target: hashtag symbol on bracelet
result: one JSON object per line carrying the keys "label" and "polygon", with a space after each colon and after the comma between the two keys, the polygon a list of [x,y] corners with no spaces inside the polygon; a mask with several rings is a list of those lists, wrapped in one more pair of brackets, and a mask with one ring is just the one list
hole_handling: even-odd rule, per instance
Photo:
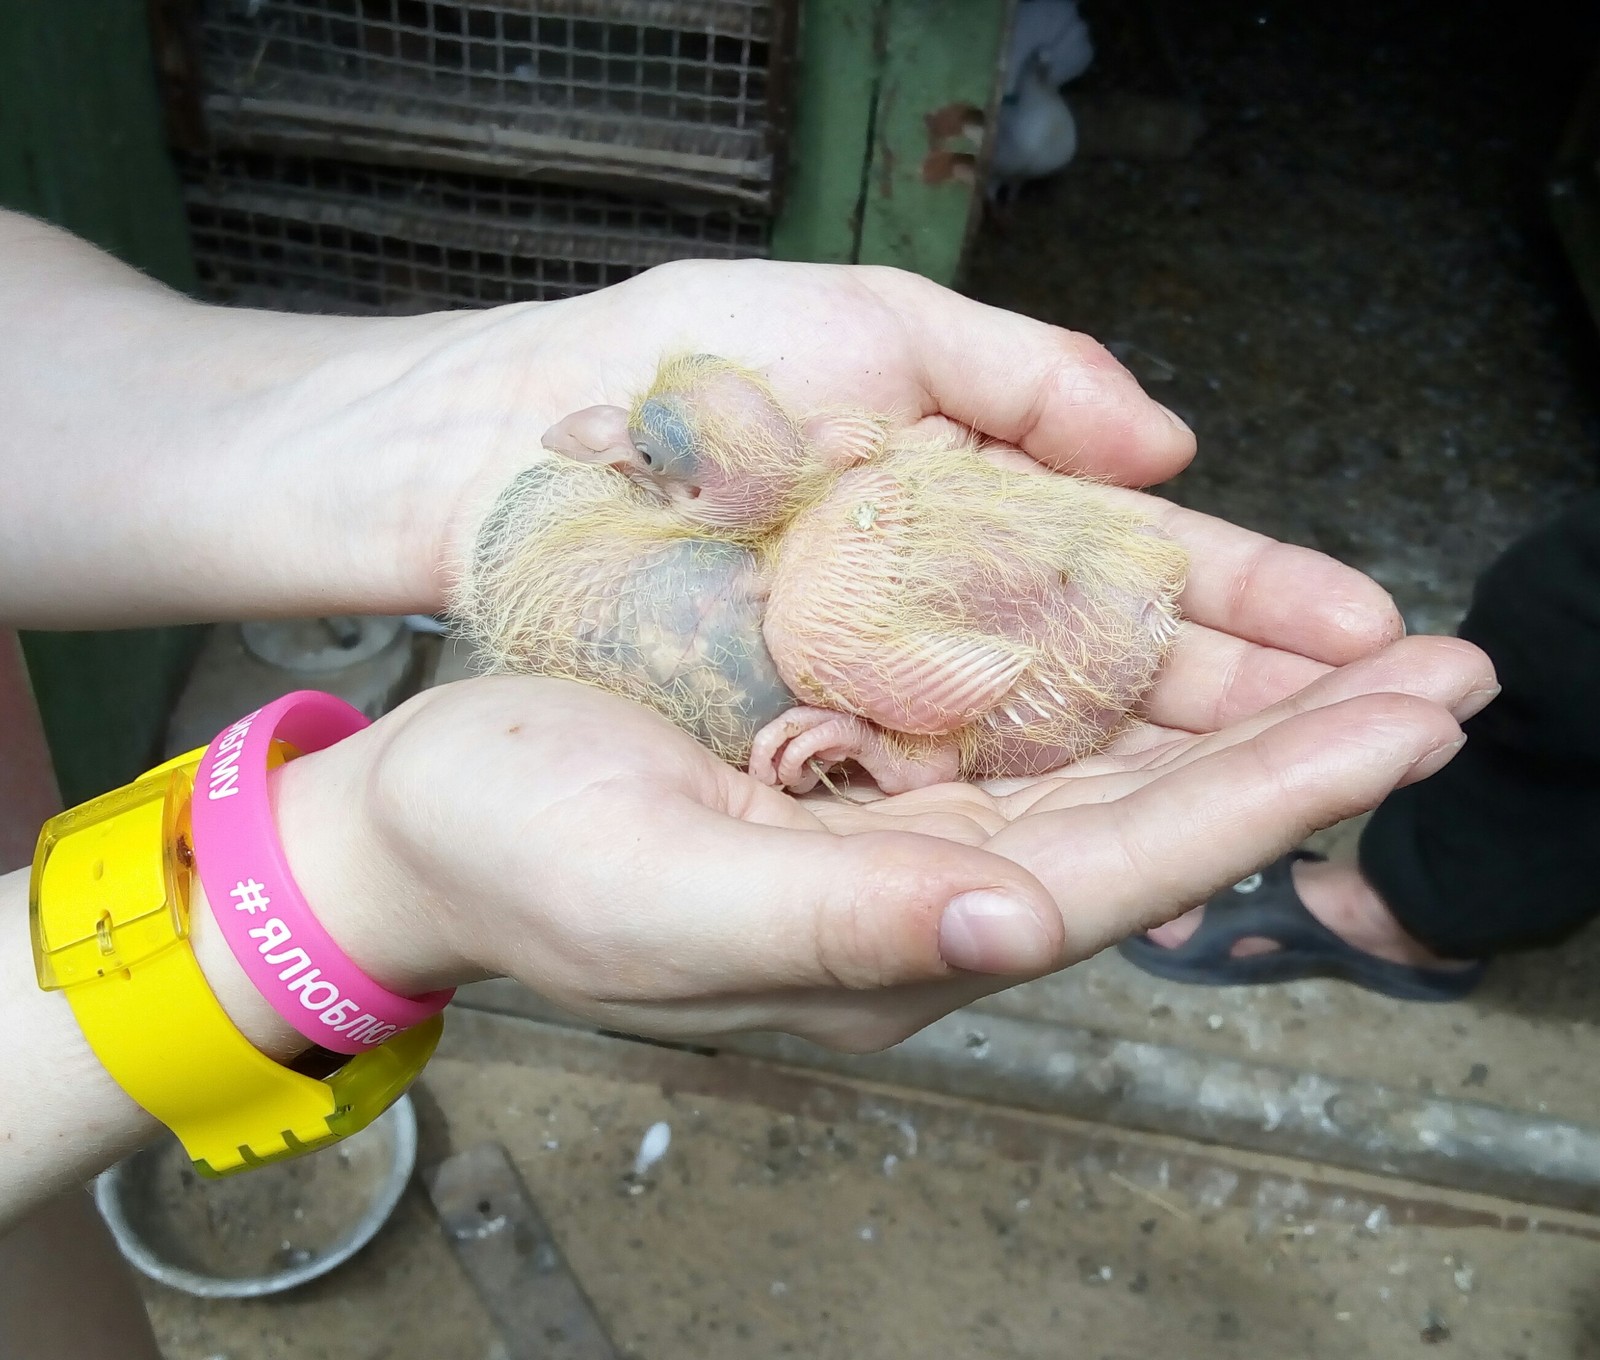
{"label": "hashtag symbol on bracelet", "polygon": [[265,891],[264,885],[253,879],[241,880],[231,891],[230,895],[237,899],[236,909],[249,912],[252,916],[265,909],[270,905],[271,900]]}

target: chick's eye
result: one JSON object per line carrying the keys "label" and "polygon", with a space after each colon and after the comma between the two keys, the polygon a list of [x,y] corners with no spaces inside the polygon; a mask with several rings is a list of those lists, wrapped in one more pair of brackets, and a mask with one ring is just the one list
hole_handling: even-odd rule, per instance
{"label": "chick's eye", "polygon": [[647,468],[653,468],[655,461],[651,452],[644,444],[640,443],[635,445],[636,451],[638,452]]}

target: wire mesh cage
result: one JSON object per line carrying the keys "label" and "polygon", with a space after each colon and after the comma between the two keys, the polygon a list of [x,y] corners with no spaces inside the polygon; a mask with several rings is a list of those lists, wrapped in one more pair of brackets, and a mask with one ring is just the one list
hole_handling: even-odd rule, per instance
{"label": "wire mesh cage", "polygon": [[188,149],[242,148],[344,160],[377,161],[528,178],[556,178],[713,197],[769,208],[775,200],[786,116],[786,78],[795,0],[231,0],[156,0],[158,47],[187,77],[169,83],[169,99],[188,105],[173,121],[190,132]]}
{"label": "wire mesh cage", "polygon": [[769,223],[762,213],[735,206],[690,212],[579,187],[452,172],[237,153],[187,164],[184,191],[193,250],[204,290],[215,301],[280,310],[395,314],[556,298],[601,288],[668,260],[693,257],[735,258],[765,255]]}

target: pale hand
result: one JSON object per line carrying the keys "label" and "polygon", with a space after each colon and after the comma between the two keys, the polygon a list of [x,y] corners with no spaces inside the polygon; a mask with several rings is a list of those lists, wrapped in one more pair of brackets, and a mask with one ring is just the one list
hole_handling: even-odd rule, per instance
{"label": "pale hand", "polygon": [[[1164,480],[1184,468],[1196,447],[1188,429],[1150,398],[1103,348],[1089,338],[981,304],[897,270],[752,262],[671,264],[585,298],[453,318],[407,377],[378,400],[388,438],[419,469],[411,484],[424,488],[449,474],[467,489],[441,509],[416,504],[417,523],[434,525],[425,553],[444,580],[469,554],[472,529],[496,494],[537,450],[541,434],[553,421],[587,406],[626,403],[648,386],[664,352],[718,353],[764,369],[786,407],[801,412],[851,405],[897,412],[905,425],[957,424],[1024,451],[1043,465],[1137,487]],[[1404,629],[1389,596],[1366,576],[1311,550],[1290,546],[1142,493],[1123,492],[1184,545],[1192,560],[1184,627],[1150,708],[1156,722],[1186,731],[1207,732],[1286,697],[1328,671],[1400,637]],[[471,462],[450,460],[449,451],[471,448]]]}
{"label": "pale hand", "polygon": [[1450,639],[1411,639],[1324,677],[1299,696],[1206,738],[1140,725],[1116,749],[1061,776],[1008,792],[949,786],[862,805],[788,798],[724,764],[649,711],[576,684],[525,678],[476,679],[423,694],[357,737],[285,767],[279,820],[295,873],[333,935],[381,982],[410,991],[508,973],[565,1009],[611,1027],[668,1038],[778,1029],[852,1051],[889,1045],[976,996],[1067,965],[1180,912],[1294,844],[1310,831],[1377,805],[1394,787],[1438,768],[1461,741],[1457,722],[1492,694],[1493,674],[1479,651]]}

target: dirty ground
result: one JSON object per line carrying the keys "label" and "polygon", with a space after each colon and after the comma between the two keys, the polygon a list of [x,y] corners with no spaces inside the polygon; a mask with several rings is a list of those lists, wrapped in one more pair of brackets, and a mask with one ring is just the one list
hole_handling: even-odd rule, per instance
{"label": "dirty ground", "polygon": [[[1515,1205],[1374,1178],[799,1073],[465,1013],[456,1016],[421,1092],[424,1162],[490,1138],[505,1144],[622,1353],[631,1357],[805,1356],[819,1360],[916,1360],[930,1356],[1130,1360],[1145,1355],[1239,1360],[1264,1354],[1381,1360],[1437,1343],[1462,1360],[1560,1360],[1600,1352],[1593,1282],[1600,1271],[1600,1224],[1554,1210],[1533,1227]],[[213,1304],[153,1293],[155,1321],[175,1360],[443,1356],[490,1360],[502,1354],[418,1187],[380,1240],[352,1267],[276,1302]],[[641,1135],[658,1119],[673,1124],[672,1147],[643,1183],[629,1177]]]}
{"label": "dirty ground", "polygon": [[[1600,1356],[1600,983],[1600,935],[1504,963],[1468,1005],[1407,1008],[1332,984],[1212,993],[1155,983],[1108,956],[987,1002],[884,1058],[837,1060],[799,1046],[753,1040],[709,1057],[584,1032],[504,987],[466,993],[421,1092],[424,1165],[489,1139],[503,1142],[619,1348],[626,1356],[995,1357],[999,1360],[1453,1355],[1468,1360],[1579,1360]],[[1540,185],[1599,29],[1552,6],[1242,4],[1085,4],[1102,57],[1082,89],[1193,101],[1208,131],[1184,158],[1084,158],[984,229],[968,280],[975,295],[1096,334],[1200,434],[1201,459],[1166,491],[1180,502],[1343,557],[1390,587],[1415,631],[1449,631],[1495,552],[1593,478],[1600,437],[1600,351],[1545,221]],[[174,1360],[507,1356],[418,1185],[372,1248],[332,1277],[274,1302],[205,1305],[150,1287],[155,1321]],[[273,678],[226,673],[236,645],[222,640],[196,682],[197,715]],[[644,1130],[666,1120],[674,1139],[645,1181],[628,1178]],[[387,704],[402,664],[368,686]],[[1347,854],[1353,826],[1323,838]]]}

